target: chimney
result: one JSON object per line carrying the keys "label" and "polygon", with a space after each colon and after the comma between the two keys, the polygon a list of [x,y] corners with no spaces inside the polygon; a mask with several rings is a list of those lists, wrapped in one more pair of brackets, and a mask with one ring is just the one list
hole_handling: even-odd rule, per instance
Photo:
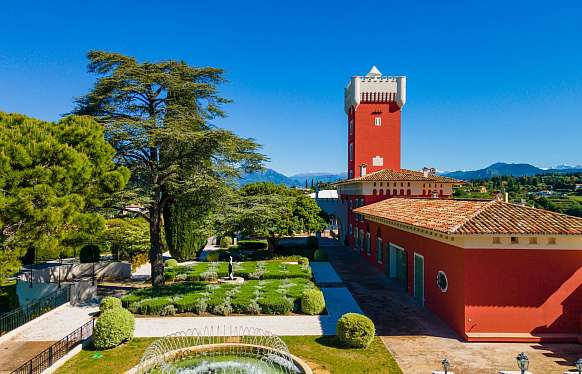
{"label": "chimney", "polygon": [[509,201],[509,197],[508,192],[504,192],[503,199],[504,197],[504,202],[508,203]]}
{"label": "chimney", "polygon": [[361,177],[366,176],[367,172],[367,165],[365,164],[361,164],[360,167],[360,175]]}

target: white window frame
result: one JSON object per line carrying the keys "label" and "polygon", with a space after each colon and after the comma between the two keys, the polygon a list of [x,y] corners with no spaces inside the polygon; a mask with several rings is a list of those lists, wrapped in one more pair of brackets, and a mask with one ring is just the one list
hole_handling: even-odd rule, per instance
{"label": "white window frame", "polygon": [[382,118],[378,116],[374,118],[374,125],[379,127],[380,126],[382,125]]}

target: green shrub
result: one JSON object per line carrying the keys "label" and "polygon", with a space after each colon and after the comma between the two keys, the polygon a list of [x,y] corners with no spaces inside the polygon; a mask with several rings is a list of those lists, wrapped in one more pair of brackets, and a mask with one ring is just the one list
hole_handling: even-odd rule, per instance
{"label": "green shrub", "polygon": [[364,348],[368,346],[373,341],[375,334],[375,327],[373,321],[367,317],[363,315],[355,313],[345,313],[338,321],[336,327],[336,333],[340,342],[349,347]]}
{"label": "green shrub", "polygon": [[91,244],[85,246],[81,248],[79,256],[80,256],[80,262],[83,263],[87,263],[98,262],[100,259],[100,248],[96,245]]}
{"label": "green shrub", "polygon": [[223,248],[229,248],[233,243],[233,242],[232,238],[227,236],[228,237],[222,237],[220,241],[220,247]]}
{"label": "green shrub", "polygon": [[207,301],[203,298],[198,295],[187,295],[174,302],[178,312],[191,312],[199,314],[206,312],[207,308]]}
{"label": "green shrub", "polygon": [[122,308],[122,303],[120,299],[115,297],[109,296],[105,296],[101,301],[99,307],[100,311],[103,312],[110,309],[118,308]]}
{"label": "green shrub", "polygon": [[132,305],[139,303],[144,298],[140,296],[135,294],[128,294],[130,295],[126,295],[121,298],[122,306],[129,309]]}
{"label": "green shrub", "polygon": [[175,280],[177,275],[177,271],[175,268],[172,267],[164,269],[164,274],[165,280],[169,281],[173,281]]}
{"label": "green shrub", "polygon": [[306,257],[299,257],[297,260],[298,264],[303,265],[309,265],[309,259]]}
{"label": "green shrub", "polygon": [[309,236],[306,241],[307,247],[312,249],[319,248],[319,244],[317,238],[314,236]]}
{"label": "green shrub", "polygon": [[173,304],[170,298],[155,298],[153,299],[145,300],[141,302],[139,306],[139,310],[140,314],[149,315],[161,315],[164,308],[169,305]]}
{"label": "green shrub", "polygon": [[206,261],[211,262],[215,262],[219,260],[219,251],[215,250],[213,251],[209,251],[207,252]]}
{"label": "green shrub", "polygon": [[178,266],[178,261],[176,259],[170,258],[172,259],[169,259],[164,262],[164,266],[167,268],[175,267]]}
{"label": "green shrub", "polygon": [[325,308],[325,300],[323,294],[320,290],[316,289],[306,289],[301,298],[301,311],[306,314],[313,315],[321,314]]}
{"label": "green shrub", "polygon": [[135,320],[133,315],[128,310],[121,308],[115,308],[104,311],[96,321],[93,336],[94,347],[98,350],[103,350],[115,347],[124,342],[131,340],[133,337],[135,325]]}
{"label": "green shrub", "polygon": [[327,256],[323,250],[319,249],[315,250],[313,257],[315,262],[327,261]]}
{"label": "green shrub", "polygon": [[241,240],[237,242],[240,249],[249,250],[266,250],[268,247],[268,242],[265,240]]}
{"label": "green shrub", "polygon": [[281,296],[268,296],[258,300],[258,304],[261,310],[264,314],[268,314],[279,315],[288,314],[292,309],[292,304],[285,298]]}
{"label": "green shrub", "polygon": [[149,254],[146,252],[139,252],[137,253],[133,253],[131,257],[131,263],[132,271],[136,271],[135,270],[142,265],[149,263]]}

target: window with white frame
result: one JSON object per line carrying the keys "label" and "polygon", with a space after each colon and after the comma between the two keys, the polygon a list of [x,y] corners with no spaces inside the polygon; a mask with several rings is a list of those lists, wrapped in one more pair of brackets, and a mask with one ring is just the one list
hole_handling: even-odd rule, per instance
{"label": "window with white frame", "polygon": [[374,121],[375,126],[381,126],[382,122],[381,117],[376,117],[375,116]]}

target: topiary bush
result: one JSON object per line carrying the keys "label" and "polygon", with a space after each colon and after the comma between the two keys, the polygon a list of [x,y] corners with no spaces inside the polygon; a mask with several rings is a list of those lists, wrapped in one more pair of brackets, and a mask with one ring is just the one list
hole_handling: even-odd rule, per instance
{"label": "topiary bush", "polygon": [[161,315],[163,310],[169,305],[173,305],[171,299],[167,298],[155,298],[153,299],[145,300],[141,302],[139,306],[139,310],[140,314],[149,315]]}
{"label": "topiary bush", "polygon": [[220,241],[220,247],[223,248],[229,248],[233,243],[233,241],[231,237],[225,236],[227,237],[222,237]]}
{"label": "topiary bush", "polygon": [[81,248],[79,255],[81,264],[82,263],[87,263],[98,262],[100,259],[100,248],[96,245],[90,244],[92,245],[87,245]]}
{"label": "topiary bush", "polygon": [[306,289],[301,298],[301,311],[306,314],[313,315],[321,314],[325,308],[325,300],[323,294],[320,290],[314,289]]}
{"label": "topiary bush", "polygon": [[109,296],[107,296],[102,299],[100,303],[99,308],[101,312],[112,309],[117,308],[122,308],[122,303],[121,299],[115,297]]}
{"label": "topiary bush", "polygon": [[269,296],[258,300],[258,304],[262,313],[266,314],[281,315],[290,313],[292,309],[292,304],[288,300],[281,296],[276,297],[274,296]]}
{"label": "topiary bush", "polygon": [[316,249],[314,253],[314,261],[318,262],[327,261],[327,256],[323,250],[319,249]]}
{"label": "topiary bush", "polygon": [[375,336],[375,327],[373,321],[367,317],[363,315],[355,313],[345,313],[338,321],[336,327],[336,334],[340,342],[348,347],[363,348],[367,347],[373,340]]}
{"label": "topiary bush", "polygon": [[175,267],[178,266],[178,262],[177,260],[172,258],[173,259],[169,259],[164,262],[164,266],[167,268]]}
{"label": "topiary bush", "polygon": [[93,335],[93,341],[94,345],[97,350],[104,350],[116,347],[117,346],[132,339],[134,334],[135,322],[134,316],[128,310],[121,308],[113,308],[103,312],[97,320],[95,324]]}

